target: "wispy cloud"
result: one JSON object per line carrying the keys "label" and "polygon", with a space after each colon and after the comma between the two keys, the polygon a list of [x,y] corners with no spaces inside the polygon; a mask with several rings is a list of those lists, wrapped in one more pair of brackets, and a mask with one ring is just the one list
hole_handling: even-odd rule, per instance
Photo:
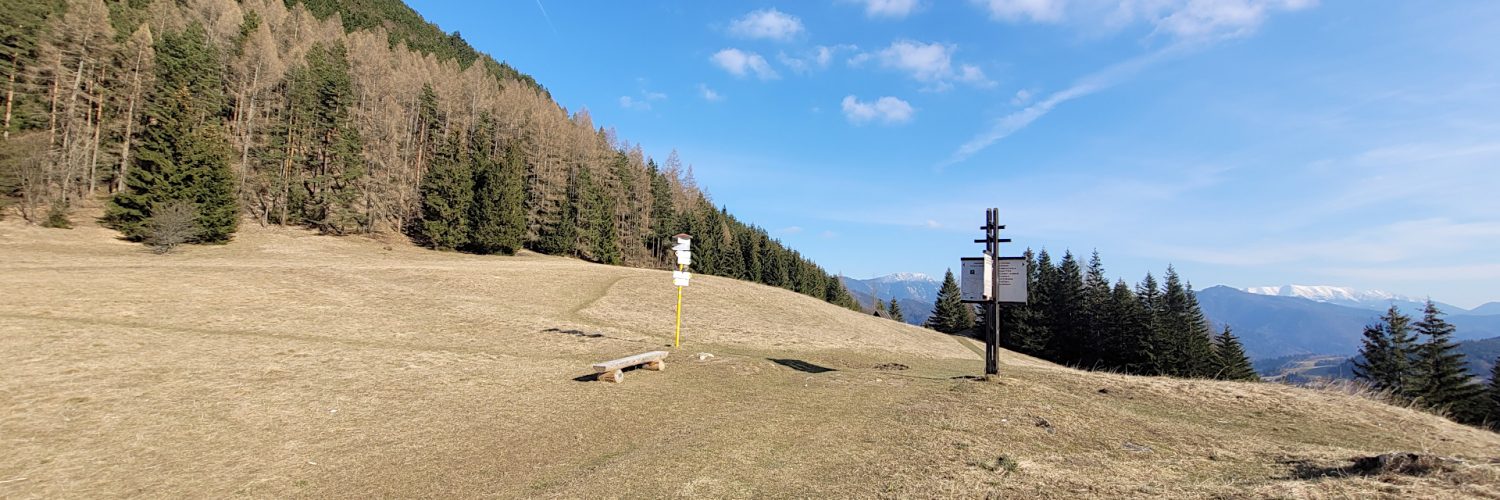
{"label": "wispy cloud", "polygon": [[846,0],[852,3],[858,3],[864,5],[866,16],[873,18],[890,18],[897,19],[907,17],[921,7],[921,2],[917,0]]}
{"label": "wispy cloud", "polygon": [[815,70],[826,69],[830,64],[837,53],[845,51],[858,50],[854,45],[841,44],[830,46],[820,45],[798,55],[791,55],[784,51],[777,54],[778,61],[796,73],[809,73]]}
{"label": "wispy cloud", "polygon": [[627,109],[644,111],[651,110],[652,106],[649,101],[637,99],[630,96],[621,96],[618,100],[621,107]]}
{"label": "wispy cloud", "polygon": [[1287,263],[1326,262],[1369,264],[1384,264],[1465,253],[1479,249],[1500,247],[1500,221],[1459,222],[1442,217],[1402,221],[1358,230],[1345,234],[1335,234],[1286,242],[1246,245],[1231,248],[1163,245],[1157,248],[1164,256],[1204,263],[1239,266],[1262,266]]}
{"label": "wispy cloud", "polygon": [[725,97],[706,85],[700,83],[698,86],[699,93],[702,98],[707,101],[714,102],[722,101]]}
{"label": "wispy cloud", "polygon": [[1253,33],[1273,12],[1302,10],[1317,4],[1315,0],[1024,0],[970,0],[996,21],[1053,24],[1075,23],[1108,25],[1118,27],[1139,23],[1149,23],[1154,35],[1170,37],[1179,40],[1197,40],[1231,38]]}
{"label": "wispy cloud", "polygon": [[743,38],[756,39],[765,39],[777,41],[789,41],[805,31],[804,25],[800,19],[782,12],[774,8],[770,8],[751,12],[729,23],[729,33]]}
{"label": "wispy cloud", "polygon": [[841,102],[842,110],[849,122],[856,125],[862,125],[873,121],[877,121],[884,124],[895,124],[909,122],[915,113],[915,109],[907,102],[898,98],[889,96],[881,97],[872,102],[863,102],[853,95],[848,95]]}
{"label": "wispy cloud", "polygon": [[[964,161],[980,151],[1026,127],[1061,104],[1114,86],[1132,77],[1144,69],[1165,59],[1180,53],[1189,47],[1184,45],[1174,45],[1111,66],[1081,79],[1065,89],[1053,93],[1021,110],[1007,115],[995,121],[986,129],[977,134],[962,145],[945,160],[937,165],[938,169]],[[1025,97],[1030,98],[1029,92]]]}
{"label": "wispy cloud", "polygon": [[728,48],[719,51],[709,58],[712,62],[736,77],[743,77],[753,75],[760,80],[770,80],[779,78],[779,74],[771,67],[764,57],[754,52],[732,48]]}
{"label": "wispy cloud", "polygon": [[927,85],[926,90],[943,91],[952,88],[954,82],[959,82],[982,88],[989,88],[995,85],[978,66],[971,64],[954,64],[953,54],[957,49],[957,45],[934,42],[929,43],[910,40],[897,40],[887,47],[878,51],[857,54],[848,61],[851,66],[859,66],[871,60],[876,61],[881,67],[904,72],[913,79]]}

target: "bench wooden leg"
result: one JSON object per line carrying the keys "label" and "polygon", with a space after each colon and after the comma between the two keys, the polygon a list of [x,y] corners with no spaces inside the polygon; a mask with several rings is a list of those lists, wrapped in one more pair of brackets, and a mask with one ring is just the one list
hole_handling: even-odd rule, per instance
{"label": "bench wooden leg", "polygon": [[644,364],[644,369],[656,371],[663,371],[665,368],[665,362],[660,360],[651,361]]}
{"label": "bench wooden leg", "polygon": [[620,383],[623,379],[623,372],[619,370],[613,370],[609,371],[598,373],[597,379],[601,381],[613,383]]}

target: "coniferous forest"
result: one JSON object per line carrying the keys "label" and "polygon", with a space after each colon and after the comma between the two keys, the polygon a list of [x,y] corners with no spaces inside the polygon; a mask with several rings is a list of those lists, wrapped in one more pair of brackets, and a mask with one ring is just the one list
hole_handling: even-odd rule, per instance
{"label": "coniferous forest", "polygon": [[432,248],[486,254],[511,254],[522,248],[609,264],[669,268],[668,236],[679,233],[694,235],[694,271],[778,286],[850,308],[858,306],[837,278],[755,226],[740,221],[710,199],[675,152],[659,161],[591,119],[586,109],[571,112],[559,106],[534,79],[474,49],[457,33],[445,33],[397,0],[121,0],[0,0],[0,67],[6,84],[0,153],[0,199],[34,224],[65,228],[74,209],[91,200],[105,200],[105,222],[133,241],[163,240],[155,214],[169,207],[189,207],[191,244],[229,241],[243,217],[255,224],[301,226],[332,235],[399,233]]}
{"label": "coniferous forest", "polygon": [[[1001,341],[1005,348],[1065,365],[1133,374],[1235,380],[1259,380],[1239,341],[1228,327],[1215,333],[1201,311],[1191,287],[1169,266],[1161,283],[1149,273],[1133,288],[1120,279],[1110,284],[1097,251],[1084,266],[1069,251],[1055,264],[1046,249],[1036,253],[1025,251],[1029,274],[1027,304],[1001,304]],[[959,286],[950,270],[945,277],[927,326],[944,332],[981,331],[974,308],[961,302]]]}

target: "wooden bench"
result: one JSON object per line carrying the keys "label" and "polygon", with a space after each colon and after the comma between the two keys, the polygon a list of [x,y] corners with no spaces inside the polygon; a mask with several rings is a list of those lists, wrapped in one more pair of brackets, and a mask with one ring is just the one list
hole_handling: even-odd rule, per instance
{"label": "wooden bench", "polygon": [[653,351],[591,365],[598,373],[598,380],[615,383],[623,381],[623,370],[635,366],[642,365],[645,370],[661,371],[665,369],[665,364],[663,360],[669,353],[665,351]]}

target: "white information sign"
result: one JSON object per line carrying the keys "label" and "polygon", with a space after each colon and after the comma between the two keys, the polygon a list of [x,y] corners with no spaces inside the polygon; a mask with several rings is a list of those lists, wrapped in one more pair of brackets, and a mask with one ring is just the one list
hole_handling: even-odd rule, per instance
{"label": "white information sign", "polygon": [[997,263],[994,284],[994,296],[999,302],[1018,303],[1024,303],[1028,301],[1028,273],[1025,259],[1020,257],[1000,258]]}
{"label": "white information sign", "polygon": [[676,251],[676,257],[677,263],[682,266],[687,266],[691,265],[691,251]]}
{"label": "white information sign", "polygon": [[961,300],[965,302],[981,302],[990,300],[993,287],[993,273],[992,258],[986,257],[962,258],[960,271],[961,275],[960,282]]}

